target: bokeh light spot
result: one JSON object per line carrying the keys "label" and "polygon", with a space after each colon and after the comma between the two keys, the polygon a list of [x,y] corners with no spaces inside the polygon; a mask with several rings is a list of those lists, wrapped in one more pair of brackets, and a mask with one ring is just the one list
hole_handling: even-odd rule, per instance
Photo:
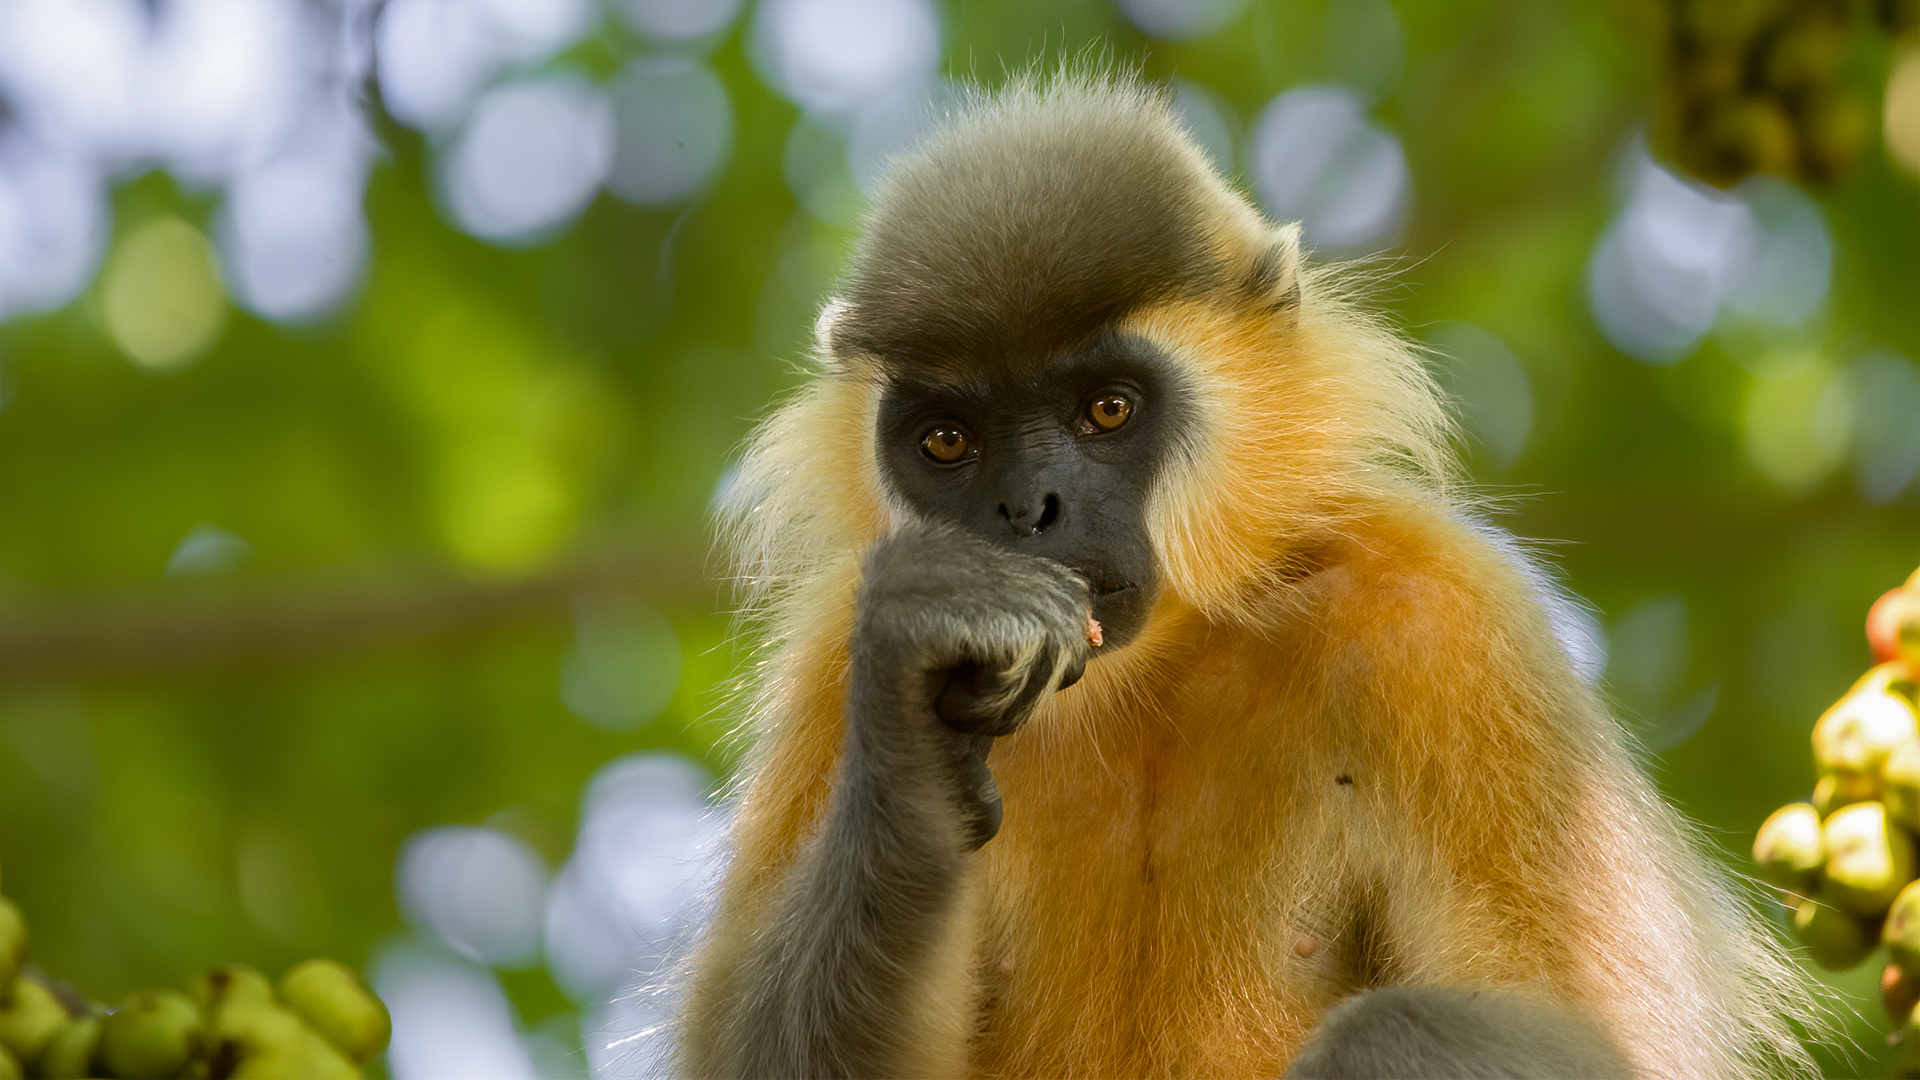
{"label": "bokeh light spot", "polygon": [[1883,112],[1883,129],[1888,152],[1893,159],[1910,172],[1920,173],[1920,47],[1909,46],[1898,53],[1886,87]]}
{"label": "bokeh light spot", "polygon": [[1755,230],[1748,209],[1737,197],[1686,181],[1646,159],[1641,151],[1628,203],[1602,240],[1589,266],[1589,299],[1602,330],[1618,349],[1643,362],[1670,365],[1690,353],[1714,322],[1741,263],[1751,250]]}
{"label": "bokeh light spot", "polygon": [[678,640],[670,623],[655,609],[639,601],[607,597],[584,597],[575,603],[575,638],[564,659],[560,679],[561,699],[572,713],[596,727],[616,731],[636,730],[658,717],[674,697],[681,671],[681,655]]}
{"label": "bokeh light spot", "polygon": [[315,10],[292,0],[178,0],[158,7],[159,16],[146,60],[150,68],[139,89],[145,133],[171,172],[194,183],[212,185],[228,179],[236,169],[264,160],[290,137],[299,109],[299,100],[308,89],[306,73],[321,65]]}
{"label": "bokeh light spot", "polygon": [[455,124],[500,64],[484,5],[467,0],[388,0],[378,26],[376,55],[383,105],[396,119],[421,129],[440,130]]}
{"label": "bokeh light spot", "polygon": [[939,62],[940,34],[937,14],[929,0],[766,0],[759,9],[753,46],[770,82],[804,108],[829,114],[844,114],[902,88],[924,84]]}
{"label": "bokeh light spot", "polygon": [[741,0],[617,0],[616,9],[635,30],[653,39],[668,42],[690,41],[718,33],[733,21],[741,8]]}
{"label": "bokeh light spot", "polygon": [[1887,350],[1875,350],[1855,361],[1847,372],[1854,389],[1854,436],[1856,489],[1864,501],[1877,505],[1890,503],[1909,488],[1920,473],[1920,366],[1910,359]]}
{"label": "bokeh light spot", "polygon": [[849,228],[855,223],[864,204],[864,199],[851,170],[845,141],[832,128],[803,116],[796,123],[787,141],[784,157],[784,175],[794,196],[810,215],[826,223]]}
{"label": "bokeh light spot", "polygon": [[1760,177],[1727,193],[1681,177],[1652,161],[1637,142],[1627,155],[1628,198],[1600,239],[1588,264],[1588,300],[1598,326],[1616,348],[1642,363],[1675,364],[1689,355],[1724,316],[1768,332],[1802,325],[1824,305],[1831,273],[1833,243],[1819,208],[1790,185]]}
{"label": "bokeh light spot", "polygon": [[1451,323],[1438,328],[1429,340],[1439,360],[1437,377],[1454,404],[1463,428],[1484,446],[1499,467],[1511,465],[1526,445],[1533,426],[1534,398],[1531,380],[1524,366],[1502,340],[1488,331],[1466,323]]}
{"label": "bokeh light spot", "polygon": [[1656,709],[1676,692],[1686,673],[1689,651],[1689,611],[1685,599],[1675,594],[1642,602],[1617,620],[1609,636],[1611,643],[1607,673],[1609,684],[1635,707]]}
{"label": "bokeh light spot", "polygon": [[[587,1080],[593,1076],[608,1077],[616,1074],[608,1072],[592,1073],[584,1049],[582,1017],[572,1013],[556,1013],[535,1025],[533,1029],[523,1033],[521,1039],[531,1057],[536,1076],[544,1080]],[[659,1072],[628,1074],[648,1077],[667,1074],[664,1069]]]}
{"label": "bokeh light spot", "polygon": [[78,154],[118,165],[141,150],[139,87],[151,23],[148,8],[137,0],[10,0],[0,6],[0,84],[13,119],[30,126],[38,137],[51,140]]}
{"label": "bokeh light spot", "polygon": [[716,878],[724,816],[709,806],[705,794],[710,778],[698,765],[672,755],[649,753],[621,757],[601,768],[586,787],[576,848],[556,878],[545,916],[545,942],[550,968],[557,982],[578,1002],[601,1002],[655,973],[687,928],[692,906]]}
{"label": "bokeh light spot", "polygon": [[1236,160],[1237,122],[1228,103],[1212,90],[1191,81],[1177,80],[1174,85],[1173,107],[1193,139],[1207,154],[1217,170],[1225,174],[1231,173]]}
{"label": "bokeh light spot", "polygon": [[855,114],[847,139],[848,168],[861,191],[872,192],[877,186],[891,159],[909,148],[933,126],[936,117],[956,108],[965,94],[959,87],[940,79],[914,86],[902,86],[896,91],[866,104]]}
{"label": "bokeh light spot", "polygon": [[1385,242],[1399,226],[1409,193],[1409,172],[1399,138],[1368,121],[1360,97],[1343,87],[1309,87],[1283,93],[1267,106],[1256,125],[1250,163],[1256,190],[1271,213],[1282,220],[1302,222],[1303,236],[1310,244],[1336,249],[1357,249]]}
{"label": "bokeh light spot", "polygon": [[582,210],[607,175],[613,159],[616,126],[612,107],[602,92],[580,78],[562,75],[526,79],[489,90],[475,105],[464,129],[442,160],[442,183],[455,218],[469,233],[489,240],[527,240],[560,226]]}
{"label": "bokeh light spot", "polygon": [[386,1060],[396,1080],[532,1080],[537,1074],[527,1049],[517,1035],[513,1009],[492,973],[467,961],[410,942],[389,947],[374,965],[374,987],[391,1013],[392,1034]]}
{"label": "bokeh light spot", "polygon": [[1406,54],[1405,34],[1398,16],[1387,0],[1340,0],[1326,5],[1323,29],[1324,50],[1330,75],[1340,83],[1354,87],[1370,100],[1377,102],[1391,95],[1400,82]]}
{"label": "bokeh light spot", "polygon": [[295,321],[313,319],[334,310],[352,295],[367,258],[369,228],[360,203],[372,143],[357,118],[341,108],[321,112],[301,152],[283,155],[241,173],[232,184],[216,230],[224,264],[238,300],[266,318]]}
{"label": "bokeh light spot", "polygon": [[547,873],[540,856],[523,841],[496,830],[472,826],[439,826],[417,832],[402,845],[396,876],[403,911],[452,950],[477,961],[497,966],[520,966],[538,959],[541,916],[546,901]]}
{"label": "bokeh light spot", "polygon": [[109,213],[102,180],[96,170],[65,155],[25,151],[20,143],[0,137],[0,319],[15,314],[63,306],[84,291],[94,274],[102,248],[101,238],[109,233]]}
{"label": "bokeh light spot", "polygon": [[1797,327],[1807,322],[1823,305],[1828,294],[1833,261],[1833,243],[1820,206],[1792,184],[1764,175],[1744,183],[1739,192],[1749,211],[1754,234],[1745,244],[1746,257],[1735,267],[1722,312],[1765,331]]}
{"label": "bokeh light spot", "polygon": [[226,320],[225,298],[211,246],[199,231],[177,217],[165,216],[146,222],[125,239],[111,257],[103,278],[102,305],[111,338],[128,358],[149,372],[162,373],[179,369],[202,357],[216,343]]}
{"label": "bokeh light spot", "polygon": [[503,39],[502,51],[509,60],[521,63],[535,62],[552,55],[577,40],[592,27],[598,5],[594,0],[479,0]]}
{"label": "bokeh light spot", "polygon": [[621,199],[645,205],[665,205],[683,199],[711,178],[724,160],[732,139],[733,116],[726,89],[711,69],[691,59],[679,57],[645,57],[631,63],[616,80],[610,90],[618,130],[617,147],[607,187]]}
{"label": "bokeh light spot", "polygon": [[1688,602],[1681,596],[1670,595],[1641,602],[1616,621],[1612,629],[1606,671],[1608,683],[1629,709],[1642,742],[1651,750],[1662,751],[1677,746],[1695,734],[1710,716],[1721,691],[1717,679],[1689,693],[1682,693],[1690,661],[1690,622]]}
{"label": "bokeh light spot", "polygon": [[166,563],[165,574],[169,578],[216,575],[238,567],[252,557],[254,546],[231,532],[209,524],[202,524],[191,529],[175,548]]}
{"label": "bokeh light spot", "polygon": [[1845,380],[1835,380],[1832,366],[1821,357],[1807,356],[1796,362],[1786,362],[1754,378],[1749,386],[1743,413],[1743,441],[1747,459],[1763,476],[1791,492],[1804,492],[1825,478],[1843,459],[1853,431],[1854,401]]}
{"label": "bokeh light spot", "polygon": [[1222,30],[1245,10],[1248,0],[1118,0],[1121,10],[1143,33],[1156,38],[1173,41],[1198,39]]}
{"label": "bokeh light spot", "polygon": [[575,41],[590,28],[596,10],[592,0],[387,0],[376,32],[378,73],[384,106],[395,118],[419,128],[440,133],[458,124],[483,88],[506,66],[535,64]]}

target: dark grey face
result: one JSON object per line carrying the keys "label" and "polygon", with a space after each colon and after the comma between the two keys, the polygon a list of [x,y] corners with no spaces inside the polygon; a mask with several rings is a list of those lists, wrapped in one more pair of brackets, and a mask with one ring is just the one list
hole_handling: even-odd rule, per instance
{"label": "dark grey face", "polygon": [[1139,337],[1108,331],[1046,363],[1033,366],[993,365],[966,386],[899,373],[883,396],[878,419],[878,463],[891,486],[924,518],[954,524],[996,544],[1063,563],[1086,577],[1094,597],[1094,617],[1102,624],[1105,650],[1127,643],[1141,630],[1158,589],[1158,575],[1145,517],[1148,494],[1192,410],[1187,394],[1163,357]]}

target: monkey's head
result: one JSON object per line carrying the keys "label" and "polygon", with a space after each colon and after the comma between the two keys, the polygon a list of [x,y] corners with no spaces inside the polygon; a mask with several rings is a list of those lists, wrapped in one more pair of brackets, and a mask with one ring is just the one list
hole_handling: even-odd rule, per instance
{"label": "monkey's head", "polygon": [[1271,223],[1219,177],[1158,90],[1124,77],[1068,75],[1027,79],[977,100],[890,168],[881,184],[852,267],[817,328],[827,377],[762,430],[747,466],[755,486],[741,515],[749,574],[779,574],[780,553],[803,550],[781,528],[811,529],[819,545],[857,550],[908,516],[952,523],[991,541],[1062,562],[1086,577],[1110,650],[1136,637],[1162,602],[1174,600],[1230,617],[1268,584],[1292,574],[1315,538],[1336,527],[1356,492],[1378,488],[1390,474],[1444,470],[1437,440],[1446,424],[1416,357],[1339,296],[1328,277],[1303,263],[1296,226]]}

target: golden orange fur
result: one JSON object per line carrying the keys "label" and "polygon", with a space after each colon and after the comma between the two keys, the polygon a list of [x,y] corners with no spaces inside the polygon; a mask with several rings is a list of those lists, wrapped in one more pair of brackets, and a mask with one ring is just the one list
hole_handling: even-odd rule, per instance
{"label": "golden orange fur", "polygon": [[[977,854],[951,979],[929,990],[929,1008],[945,1012],[946,1045],[930,1045],[924,1071],[992,1076],[1278,1076],[1326,1008],[1369,983],[1518,987],[1597,1018],[1647,1077],[1708,1077],[1805,1072],[1811,1069],[1786,1019],[1800,1007],[1800,977],[1679,819],[1644,780],[1620,729],[1556,643],[1533,573],[1474,523],[1450,481],[1446,416],[1414,350],[1351,299],[1338,271],[1294,261],[1279,289],[1298,291],[1290,304],[1242,297],[1154,304],[1125,323],[1192,370],[1201,421],[1159,487],[1149,515],[1165,586],[1145,633],[1052,699],[989,759],[1006,804],[1002,831]],[[904,514],[883,489],[873,444],[879,370],[842,358],[765,424],[748,453],[732,528],[770,642],[753,679],[751,760],[740,787],[732,863],[688,1008],[695,1017],[728,991],[728,971],[830,802],[843,733],[847,644],[862,554]],[[1250,214],[1220,229],[1221,258],[1241,262],[1280,235]]]}

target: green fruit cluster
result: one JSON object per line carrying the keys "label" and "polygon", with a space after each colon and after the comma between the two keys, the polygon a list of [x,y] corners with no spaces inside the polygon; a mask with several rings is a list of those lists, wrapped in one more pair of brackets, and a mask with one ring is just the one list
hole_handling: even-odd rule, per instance
{"label": "green fruit cluster", "polygon": [[[1810,801],[1790,804],[1772,813],[1755,836],[1754,857],[1762,877],[1777,888],[1788,911],[1793,932],[1815,962],[1834,971],[1856,967],[1884,942],[1890,955],[1881,980],[1883,1001],[1910,1055],[1909,1068],[1920,1074],[1920,935],[1920,881],[1916,881],[1916,855],[1920,837],[1920,670],[1897,645],[1897,617],[1890,621],[1884,596],[1868,619],[1868,635],[1877,663],[1819,718],[1810,737],[1817,781]],[[1920,570],[1902,588],[1920,594]]]}
{"label": "green fruit cluster", "polygon": [[387,1045],[391,1024],[385,1007],[349,968],[328,959],[306,960],[289,968],[275,984],[259,971],[242,964],[222,965],[195,977],[186,993],[167,989],[137,991],[113,1010],[97,1005],[27,964],[27,926],[16,904],[0,896],[0,1031],[0,1080],[29,1076],[51,1078],[281,1078],[315,1080],[359,1078],[364,1064]]}
{"label": "green fruit cluster", "polygon": [[1920,902],[1920,889],[1909,888],[1916,876],[1916,836],[1920,834],[1920,692],[1906,663],[1894,660],[1874,667],[1818,719],[1811,736],[1817,780],[1811,800],[1782,807],[1765,820],[1756,837],[1753,854],[1763,878],[1778,888],[1791,910],[1794,932],[1820,965],[1835,970],[1856,967],[1880,942],[1883,921],[1909,893]]}
{"label": "green fruit cluster", "polygon": [[1663,0],[1665,63],[1652,131],[1655,150],[1695,177],[1728,188],[1750,175],[1764,173],[1817,184],[1832,184],[1852,171],[1872,138],[1872,116],[1859,94],[1841,83],[1841,68],[1851,45],[1852,8],[1869,5],[1881,27],[1898,34],[1920,19],[1920,2],[1884,0],[1868,5],[1839,0]]}

